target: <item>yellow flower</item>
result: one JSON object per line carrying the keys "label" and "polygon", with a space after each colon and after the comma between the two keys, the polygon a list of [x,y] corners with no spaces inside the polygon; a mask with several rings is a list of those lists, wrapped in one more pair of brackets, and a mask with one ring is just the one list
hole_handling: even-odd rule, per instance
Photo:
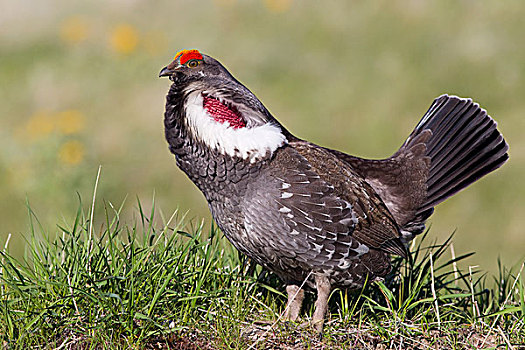
{"label": "yellow flower", "polygon": [[137,31],[131,26],[127,24],[122,24],[113,29],[111,36],[110,41],[111,46],[116,52],[124,54],[128,54],[134,51],[136,48],[139,40]]}
{"label": "yellow flower", "polygon": [[293,0],[264,0],[264,3],[267,9],[271,12],[277,13],[281,13],[285,12],[290,9]]}
{"label": "yellow flower", "polygon": [[67,19],[61,24],[60,31],[60,37],[64,42],[73,44],[78,43],[85,40],[88,36],[89,32],[89,26],[86,19],[81,16],[74,16]]}
{"label": "yellow flower", "polygon": [[52,132],[54,128],[54,124],[51,115],[48,113],[43,111],[39,111],[32,115],[25,125],[25,133],[30,139],[34,141],[43,138],[47,136]]}
{"label": "yellow flower", "polygon": [[66,142],[60,147],[58,157],[61,162],[65,164],[71,165],[75,165],[79,163],[83,160],[84,154],[84,147],[82,143],[76,140],[72,140]]}
{"label": "yellow flower", "polygon": [[64,134],[72,134],[77,133],[83,129],[85,125],[85,117],[80,111],[76,110],[66,110],[61,112],[60,112],[55,115],[57,125],[57,129]]}

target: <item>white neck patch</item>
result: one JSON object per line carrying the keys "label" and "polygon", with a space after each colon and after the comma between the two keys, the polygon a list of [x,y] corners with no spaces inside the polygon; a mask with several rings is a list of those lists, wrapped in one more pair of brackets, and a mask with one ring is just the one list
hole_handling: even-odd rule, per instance
{"label": "white neck patch", "polygon": [[203,106],[203,98],[200,92],[192,92],[188,97],[184,106],[186,114],[187,125],[195,136],[209,147],[219,151],[220,153],[240,157],[244,159],[249,159],[252,163],[260,159],[270,155],[278,148],[287,143],[286,137],[282,133],[279,127],[269,122],[263,125],[254,127],[247,127],[235,129],[227,122],[223,123],[215,121],[207,112]]}

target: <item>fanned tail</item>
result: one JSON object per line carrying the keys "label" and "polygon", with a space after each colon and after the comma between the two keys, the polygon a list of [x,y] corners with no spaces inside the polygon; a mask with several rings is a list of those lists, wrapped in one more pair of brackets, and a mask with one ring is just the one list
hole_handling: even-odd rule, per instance
{"label": "fanned tail", "polygon": [[476,103],[471,100],[454,96],[443,95],[436,99],[416,127],[403,146],[411,149],[413,141],[417,142],[417,136],[429,129],[432,135],[424,142],[426,149],[425,156],[431,159],[426,182],[427,188],[426,200],[417,208],[416,216],[425,216],[424,213],[443,201],[487,174],[502,166],[508,159],[508,146],[501,134],[497,129],[497,123]]}

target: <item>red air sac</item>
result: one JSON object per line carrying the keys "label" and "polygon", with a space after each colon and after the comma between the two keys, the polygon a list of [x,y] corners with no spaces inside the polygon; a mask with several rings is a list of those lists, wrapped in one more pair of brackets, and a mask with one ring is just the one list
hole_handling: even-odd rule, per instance
{"label": "red air sac", "polygon": [[203,105],[206,110],[210,116],[212,116],[215,121],[223,123],[228,122],[231,127],[235,129],[242,128],[246,127],[246,123],[238,111],[232,109],[227,106],[216,99],[212,97],[203,96]]}

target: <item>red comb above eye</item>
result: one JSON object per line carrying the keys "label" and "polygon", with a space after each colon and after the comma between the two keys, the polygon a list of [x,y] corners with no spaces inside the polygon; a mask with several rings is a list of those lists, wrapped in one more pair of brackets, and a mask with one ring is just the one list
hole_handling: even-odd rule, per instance
{"label": "red comb above eye", "polygon": [[174,57],[175,61],[178,57],[181,65],[183,65],[187,62],[192,59],[195,59],[202,60],[203,58],[202,54],[197,50],[181,50]]}

